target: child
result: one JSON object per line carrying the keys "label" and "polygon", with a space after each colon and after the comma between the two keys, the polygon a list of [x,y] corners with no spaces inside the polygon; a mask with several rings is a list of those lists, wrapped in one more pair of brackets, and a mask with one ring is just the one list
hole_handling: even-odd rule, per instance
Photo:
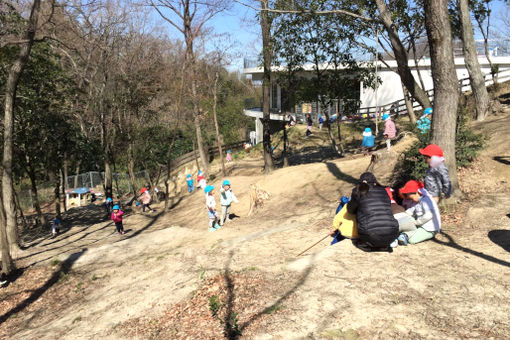
{"label": "child", "polygon": [[239,203],[231,188],[231,184],[228,180],[224,180],[220,189],[220,202],[222,209],[221,214],[220,225],[223,226],[226,221],[230,221],[230,210],[232,202]]}
{"label": "child", "polygon": [[324,119],[323,119],[322,115],[319,115],[319,129],[321,132],[324,123]]}
{"label": "child", "polygon": [[113,205],[113,201],[111,197],[108,197],[106,198],[105,207],[107,214],[111,214]]}
{"label": "child", "polygon": [[52,236],[55,237],[60,232],[61,222],[58,218],[55,218],[55,219],[52,225]]}
{"label": "child", "polygon": [[419,152],[424,156],[427,163],[429,164],[424,181],[425,188],[438,204],[442,194],[444,194],[445,198],[450,198],[452,191],[452,187],[449,175],[449,171],[446,166],[443,151],[438,145],[431,144],[423,149],[419,149]]}
{"label": "child", "polygon": [[306,121],[307,127],[306,134],[305,134],[308,138],[308,136],[313,135],[312,130],[313,121],[310,114],[307,114],[306,117]]}
{"label": "child", "polygon": [[142,211],[145,212],[145,209],[148,208],[148,209],[151,213],[154,211],[150,206],[151,200],[151,196],[149,192],[146,187],[143,187],[140,192],[142,193],[141,200],[143,205],[142,207]]}
{"label": "child", "polygon": [[207,185],[205,177],[203,172],[199,170],[197,176],[197,188],[200,188],[205,189]]}
{"label": "child", "polygon": [[361,144],[364,156],[373,154],[372,153],[372,149],[374,148],[375,142],[375,138],[372,134],[371,128],[367,127],[362,134],[363,136],[362,144]]}
{"label": "child", "polygon": [[426,133],[430,130],[431,124],[431,119],[433,111],[433,109],[429,107],[424,110],[424,114],[422,116],[417,122],[417,127],[420,131],[422,133]]}
{"label": "child", "polygon": [[231,150],[229,150],[227,151],[226,162],[229,163],[232,161],[232,155]]}
{"label": "child", "polygon": [[351,214],[347,211],[347,203],[349,202],[349,198],[345,196],[342,196],[341,201],[336,211],[336,214],[330,231],[330,235],[335,238],[334,239],[331,244],[335,244],[345,238],[357,239],[358,235],[356,217],[355,215]]}
{"label": "child", "polygon": [[385,113],[382,117],[382,119],[385,123],[385,129],[383,133],[384,137],[386,141],[387,151],[389,152],[391,148],[391,140],[396,137],[396,128],[395,124],[391,119],[390,115]]}
{"label": "child", "polygon": [[208,211],[209,223],[209,231],[211,232],[216,230],[220,228],[220,227],[217,222],[218,222],[218,215],[216,209],[216,202],[214,196],[214,186],[209,185],[207,186],[206,186],[204,190],[206,197],[206,207]]}
{"label": "child", "polygon": [[194,188],[194,182],[192,178],[191,174],[188,174],[186,178],[186,182],[188,187],[188,191],[189,193],[193,192]]}
{"label": "child", "polygon": [[410,225],[406,228],[400,229],[401,234],[398,238],[400,244],[407,245],[407,243],[415,244],[433,238],[436,233],[440,232],[441,224],[441,219],[439,209],[435,201],[420,181],[412,180],[407,182],[400,192],[417,204],[405,212],[415,219],[414,225]]}
{"label": "child", "polygon": [[117,231],[120,235],[124,235],[124,230],[122,221],[123,219],[122,217],[124,213],[125,212],[121,211],[118,205],[114,205],[116,206],[113,206],[113,211],[111,215],[111,220],[113,220],[116,226]]}

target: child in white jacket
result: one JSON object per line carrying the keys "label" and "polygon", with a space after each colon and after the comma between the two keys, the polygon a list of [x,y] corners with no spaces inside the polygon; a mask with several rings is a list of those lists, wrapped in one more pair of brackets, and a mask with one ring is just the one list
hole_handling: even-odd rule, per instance
{"label": "child in white jacket", "polygon": [[416,203],[416,205],[406,210],[406,213],[414,218],[415,224],[408,230],[399,230],[403,232],[399,237],[399,243],[406,245],[407,243],[415,244],[433,238],[436,233],[440,232],[441,226],[441,219],[439,209],[434,199],[427,191],[422,183],[418,181],[413,180],[407,182],[400,192],[408,198]]}
{"label": "child in white jacket", "polygon": [[224,225],[225,221],[230,221],[230,210],[232,202],[239,203],[231,188],[231,184],[228,180],[224,180],[221,187],[220,192],[220,202],[222,209],[221,214],[220,225]]}

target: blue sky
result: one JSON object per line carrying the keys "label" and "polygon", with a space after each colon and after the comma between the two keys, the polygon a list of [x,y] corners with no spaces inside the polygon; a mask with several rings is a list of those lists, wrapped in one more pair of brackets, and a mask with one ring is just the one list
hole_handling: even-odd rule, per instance
{"label": "blue sky", "polygon": [[[235,43],[232,52],[235,56],[232,61],[232,65],[228,67],[231,71],[238,70],[242,70],[244,57],[250,57],[257,56],[261,48],[260,27],[255,17],[256,12],[253,10],[234,2],[233,1],[228,11],[219,14],[209,22],[208,26],[213,29],[215,33],[220,34],[227,33]],[[500,17],[506,13],[504,0],[495,0],[491,5],[492,11],[491,20],[493,25],[497,25]],[[166,24],[168,28],[170,35],[176,37],[181,38],[170,25]],[[475,38],[480,39],[482,35],[475,31]]]}

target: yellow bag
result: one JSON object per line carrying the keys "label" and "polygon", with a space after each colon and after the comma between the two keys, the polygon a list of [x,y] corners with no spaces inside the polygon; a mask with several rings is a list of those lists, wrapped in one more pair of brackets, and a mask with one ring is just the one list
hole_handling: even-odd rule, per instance
{"label": "yellow bag", "polygon": [[338,229],[340,231],[341,235],[347,238],[358,238],[358,234],[356,216],[351,214],[347,211],[347,204],[345,204],[335,217],[333,223],[333,228],[334,230]]}

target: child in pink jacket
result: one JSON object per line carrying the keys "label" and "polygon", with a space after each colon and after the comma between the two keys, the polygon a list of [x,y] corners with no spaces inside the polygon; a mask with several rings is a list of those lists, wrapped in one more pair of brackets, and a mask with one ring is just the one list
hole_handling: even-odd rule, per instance
{"label": "child in pink jacket", "polygon": [[124,235],[123,220],[122,215],[123,217],[124,212],[120,210],[119,206],[118,205],[114,205],[116,206],[113,206],[113,211],[111,215],[111,220],[114,221],[115,225],[116,225],[117,231],[119,234]]}
{"label": "child in pink jacket", "polygon": [[387,151],[390,151],[391,147],[391,140],[395,138],[396,136],[396,128],[395,124],[391,119],[390,115],[385,113],[382,117],[382,119],[385,123],[385,129],[383,133],[384,137],[386,140]]}

